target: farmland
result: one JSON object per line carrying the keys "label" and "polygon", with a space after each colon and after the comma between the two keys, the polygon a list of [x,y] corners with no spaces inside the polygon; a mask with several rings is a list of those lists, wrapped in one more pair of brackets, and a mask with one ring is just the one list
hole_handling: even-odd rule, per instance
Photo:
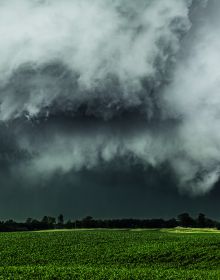
{"label": "farmland", "polygon": [[174,230],[77,230],[33,232],[0,233],[0,279],[102,279],[207,279],[220,279],[220,235],[218,231],[212,230]]}

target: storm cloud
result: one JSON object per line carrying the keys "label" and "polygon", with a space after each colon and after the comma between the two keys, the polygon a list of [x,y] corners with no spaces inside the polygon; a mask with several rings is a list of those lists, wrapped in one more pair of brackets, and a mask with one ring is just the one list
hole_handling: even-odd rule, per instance
{"label": "storm cloud", "polygon": [[114,169],[131,172],[131,168],[140,166],[148,178],[149,169],[161,170],[165,165],[179,189],[194,194],[203,194],[209,191],[219,179],[220,139],[219,127],[220,119],[219,111],[220,101],[219,92],[220,78],[219,74],[220,54],[219,24],[220,4],[214,0],[207,1],[167,0],[141,0],[137,1],[123,0],[79,0],[48,1],[4,0],[0,2],[0,116],[1,158],[0,165],[3,180],[6,186],[8,177],[15,181],[19,179],[22,185],[38,186],[40,177],[46,183],[50,184],[59,172],[64,178],[72,174],[73,182],[80,171]]}

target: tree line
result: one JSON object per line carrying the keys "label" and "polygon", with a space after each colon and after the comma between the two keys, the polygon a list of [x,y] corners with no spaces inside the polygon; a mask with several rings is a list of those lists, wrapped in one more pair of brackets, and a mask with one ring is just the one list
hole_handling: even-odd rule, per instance
{"label": "tree line", "polygon": [[188,213],[182,213],[176,218],[166,220],[162,219],[131,219],[133,218],[125,219],[95,219],[90,216],[88,216],[80,220],[74,220],[76,221],[69,220],[65,221],[64,217],[61,213],[57,218],[49,216],[45,216],[40,220],[29,218],[24,222],[17,222],[13,220],[0,221],[0,231],[33,231],[37,230],[58,229],[70,229],[93,228],[157,228],[173,228],[177,227],[208,228],[216,228],[220,230],[220,222],[211,219],[206,217],[205,214],[201,213],[195,218],[191,217]]}

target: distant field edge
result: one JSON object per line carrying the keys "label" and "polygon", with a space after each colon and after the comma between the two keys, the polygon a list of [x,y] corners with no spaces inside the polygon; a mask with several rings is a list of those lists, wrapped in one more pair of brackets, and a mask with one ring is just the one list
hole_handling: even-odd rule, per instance
{"label": "distant field edge", "polygon": [[156,231],[172,233],[215,233],[220,234],[220,230],[213,228],[189,228],[181,227],[178,227],[174,228],[169,228],[171,229],[165,228],[160,229],[156,228],[132,228],[134,229],[128,228],[90,228],[70,229],[54,229],[42,230],[32,231],[35,232],[64,232],[79,231],[77,232],[84,231],[138,231],[136,232],[145,231]]}

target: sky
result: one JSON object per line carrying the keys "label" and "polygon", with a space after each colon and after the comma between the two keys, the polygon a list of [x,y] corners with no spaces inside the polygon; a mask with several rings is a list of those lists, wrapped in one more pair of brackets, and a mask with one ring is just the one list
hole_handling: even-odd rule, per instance
{"label": "sky", "polygon": [[220,219],[220,206],[218,206],[220,178],[220,94],[219,90],[220,82],[220,3],[216,0],[137,0],[84,0],[1,0],[0,5],[0,214],[0,219],[24,219],[29,216],[38,218],[44,215],[55,216],[62,212],[67,218],[77,218],[91,215],[97,218],[150,217],[171,217],[187,211],[193,215],[203,212],[213,218]]}

